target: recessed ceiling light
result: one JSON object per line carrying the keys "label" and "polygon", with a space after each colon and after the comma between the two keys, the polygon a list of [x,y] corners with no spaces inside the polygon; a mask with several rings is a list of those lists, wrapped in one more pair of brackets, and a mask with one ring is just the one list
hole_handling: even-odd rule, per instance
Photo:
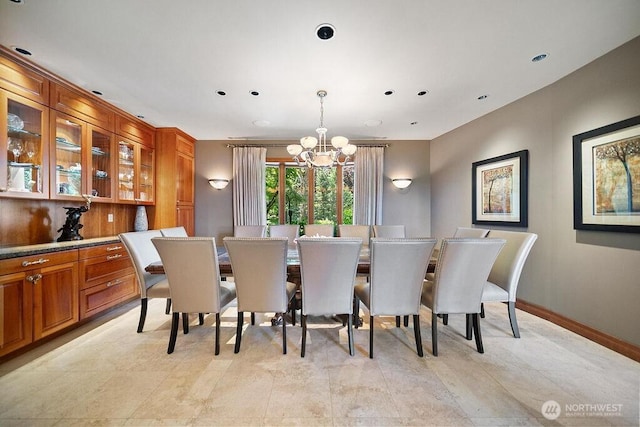
{"label": "recessed ceiling light", "polygon": [[483,95],[482,95],[477,98],[479,100],[484,100],[488,98],[490,96],[487,94]]}
{"label": "recessed ceiling light", "polygon": [[268,127],[270,124],[270,122],[266,120],[257,120],[252,122],[255,126],[260,127]]}
{"label": "recessed ceiling light", "polygon": [[414,126],[412,125],[417,125],[418,123],[418,121],[414,121],[409,124],[411,125]]}
{"label": "recessed ceiling light", "polygon": [[382,121],[378,119],[372,119],[365,121],[365,123],[364,123],[366,127],[374,127],[378,126],[382,124]]}
{"label": "recessed ceiling light", "polygon": [[254,96],[259,96],[259,92],[257,91],[250,91],[250,94]]}
{"label": "recessed ceiling light", "polygon": [[393,94],[395,92],[392,90],[388,90],[384,92],[384,95],[388,96]]}
{"label": "recessed ceiling light", "polygon": [[419,96],[423,96],[427,94],[428,93],[430,92],[426,90],[422,90],[424,91],[420,91],[416,94]]}
{"label": "recessed ceiling light", "polygon": [[97,90],[92,90],[92,94],[93,93],[97,95],[102,96],[103,94],[103,93]]}
{"label": "recessed ceiling light", "polygon": [[226,92],[221,90],[216,91],[217,94],[221,96],[225,96],[226,94]]}
{"label": "recessed ceiling light", "polygon": [[334,34],[335,30],[335,27],[330,24],[326,23],[324,24],[320,24],[316,29],[316,33],[318,37],[322,40],[327,40],[332,38]]}
{"label": "recessed ceiling light", "polygon": [[29,51],[25,49],[15,46],[13,46],[13,50],[23,55],[30,56],[33,54]]}
{"label": "recessed ceiling light", "polygon": [[531,59],[532,62],[539,62],[547,58],[548,55],[545,53],[544,53],[536,56]]}
{"label": "recessed ceiling light", "polygon": [[136,115],[136,117],[140,119],[144,119],[146,117],[143,115]]}
{"label": "recessed ceiling light", "polygon": [[21,4],[23,3],[23,0],[10,0],[11,2]]}

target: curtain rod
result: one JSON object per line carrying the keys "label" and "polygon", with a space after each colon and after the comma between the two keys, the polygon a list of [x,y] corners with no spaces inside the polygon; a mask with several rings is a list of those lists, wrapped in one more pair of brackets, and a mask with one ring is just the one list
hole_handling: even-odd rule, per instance
{"label": "curtain rod", "polygon": [[[226,144],[227,148],[244,147],[256,147],[275,148],[286,147],[291,144]],[[390,144],[353,144],[359,147],[379,147],[388,148]]]}

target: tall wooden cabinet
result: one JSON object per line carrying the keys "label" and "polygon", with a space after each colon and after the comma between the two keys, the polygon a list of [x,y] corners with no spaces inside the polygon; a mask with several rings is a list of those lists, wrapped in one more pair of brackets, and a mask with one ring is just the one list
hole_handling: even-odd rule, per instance
{"label": "tall wooden cabinet", "polygon": [[195,234],[195,223],[194,214],[195,198],[194,193],[195,139],[177,128],[161,128],[156,130],[157,171],[157,194],[155,207],[154,228],[162,228],[180,226],[184,226],[190,236]]}

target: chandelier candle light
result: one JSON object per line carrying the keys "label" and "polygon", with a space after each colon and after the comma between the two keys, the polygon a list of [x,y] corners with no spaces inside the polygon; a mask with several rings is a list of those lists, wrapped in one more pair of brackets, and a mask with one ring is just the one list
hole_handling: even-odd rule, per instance
{"label": "chandelier candle light", "polygon": [[320,125],[316,130],[318,137],[310,136],[306,136],[300,139],[300,144],[292,144],[287,146],[288,153],[300,164],[301,158],[309,168],[318,167],[332,167],[337,164],[344,165],[356,151],[357,147],[349,142],[348,138],[341,136],[336,136],[331,139],[331,147],[327,146],[326,136],[327,128],[324,127],[323,119],[324,109],[323,101],[327,94],[326,90],[318,90],[317,95],[320,99]]}

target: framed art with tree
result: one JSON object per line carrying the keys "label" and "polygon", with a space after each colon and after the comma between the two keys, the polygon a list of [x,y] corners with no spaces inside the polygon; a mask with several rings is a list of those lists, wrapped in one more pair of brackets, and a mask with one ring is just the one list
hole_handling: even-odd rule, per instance
{"label": "framed art with tree", "polygon": [[528,227],[528,149],[472,163],[472,223],[477,224],[522,227]]}
{"label": "framed art with tree", "polygon": [[573,173],[574,195],[574,229],[640,233],[640,116],[637,116],[573,136]]}

